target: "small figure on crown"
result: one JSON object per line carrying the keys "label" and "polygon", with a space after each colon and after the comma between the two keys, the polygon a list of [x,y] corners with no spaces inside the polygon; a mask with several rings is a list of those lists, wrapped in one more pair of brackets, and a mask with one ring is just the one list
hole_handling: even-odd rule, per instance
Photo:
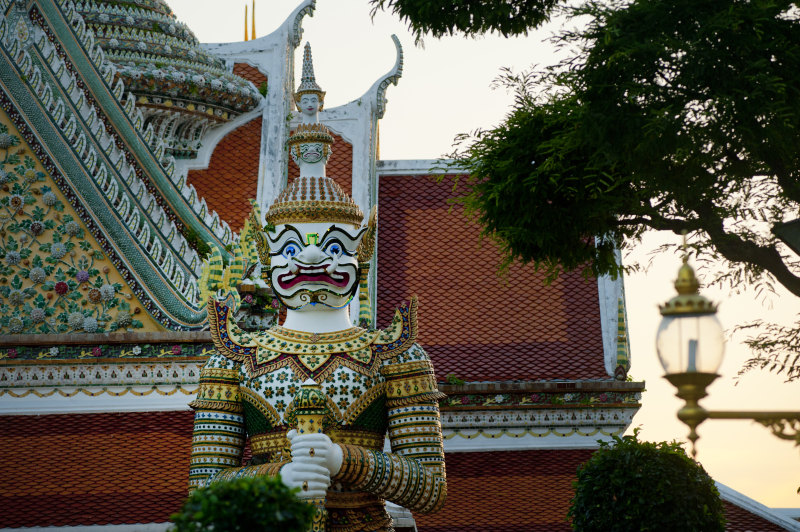
{"label": "small figure on crown", "polygon": [[[353,327],[348,306],[361,285],[361,317],[370,316],[365,274],[374,248],[377,216],[374,208],[365,224],[363,212],[324,171],[333,138],[317,117],[325,94],[314,81],[310,47],[306,44],[302,80],[295,99],[304,119],[288,142],[291,153],[300,168],[300,175],[283,190],[264,215],[269,230],[256,236],[263,271],[276,296],[288,310],[283,325],[256,332],[241,331],[234,322],[236,297],[209,301],[209,324],[217,350],[202,370],[197,398],[191,405],[196,412],[189,488],[242,476],[279,475],[287,486],[301,488],[300,496],[320,502],[328,510],[323,529],[338,532],[390,531],[392,524],[383,504],[385,499],[419,512],[436,512],[445,502],[446,484],[438,401],[443,395],[438,391],[430,359],[417,343],[416,300],[397,310],[390,326],[383,330]],[[319,410],[320,399],[314,399],[315,411],[307,404],[317,384],[327,403]],[[247,439],[254,459],[247,466],[241,463]],[[387,431],[392,452],[383,452]]]}

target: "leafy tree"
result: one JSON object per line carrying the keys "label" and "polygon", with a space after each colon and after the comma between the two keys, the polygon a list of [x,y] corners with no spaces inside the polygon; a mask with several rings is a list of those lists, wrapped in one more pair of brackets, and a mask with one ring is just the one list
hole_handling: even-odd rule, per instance
{"label": "leafy tree", "polygon": [[506,36],[525,34],[547,20],[554,7],[559,4],[559,0],[506,0],[501,2],[491,0],[369,0],[373,7],[372,14],[379,10],[389,10],[406,23],[419,42],[426,32],[436,37],[452,35],[458,32],[473,36],[494,31]]}
{"label": "leafy tree", "polygon": [[180,512],[171,516],[171,520],[175,523],[174,532],[208,532],[215,531],[238,532],[248,532],[256,530],[278,530],[286,532],[305,532],[310,527],[315,511],[313,506],[296,498],[296,491],[285,486],[278,477],[242,478],[227,482],[214,483],[209,486],[194,491],[185,502]]}
{"label": "leafy tree", "polygon": [[[647,229],[687,232],[700,261],[722,261],[726,268],[716,273],[713,282],[735,286],[745,283],[770,291],[776,282],[800,297],[800,262],[771,231],[798,214],[800,203],[800,43],[800,8],[789,0],[672,0],[590,1],[568,8],[540,0],[512,2],[495,13],[496,2],[466,0],[457,4],[450,20],[441,13],[444,1],[372,0],[375,9],[390,9],[408,21],[415,32],[442,35],[456,31],[475,34],[491,31],[511,34],[523,32],[505,20],[509,8],[528,14],[523,20],[533,28],[558,8],[576,19],[581,29],[563,31],[553,39],[576,53],[545,70],[516,74],[506,70],[498,81],[516,92],[515,105],[499,126],[460,136],[454,163],[468,170],[468,193],[460,200],[483,227],[483,234],[498,240],[508,262],[519,260],[544,270],[551,281],[562,271],[580,268],[587,274],[620,274],[614,250],[632,247]],[[787,371],[790,379],[800,377],[800,370],[783,348],[765,333],[749,342],[759,356],[750,365],[768,365]],[[460,8],[469,13],[469,20],[457,16]]]}
{"label": "leafy tree", "polygon": [[620,438],[615,435],[613,445],[602,441],[600,449],[593,454],[589,461],[579,467],[574,496],[568,513],[574,530],[589,532],[630,532],[671,530],[724,531],[726,523],[723,505],[713,480],[698,463],[688,457],[678,442],[639,442],[636,429],[633,435]]}

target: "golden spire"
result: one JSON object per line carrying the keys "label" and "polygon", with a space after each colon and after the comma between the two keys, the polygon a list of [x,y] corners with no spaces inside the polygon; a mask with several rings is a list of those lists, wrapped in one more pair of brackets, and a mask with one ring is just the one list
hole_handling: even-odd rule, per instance
{"label": "golden spire", "polygon": [[256,37],[255,15],[255,0],[252,0],[251,21],[251,39],[255,39]]}
{"label": "golden spire", "polygon": [[248,7],[249,6],[245,5],[244,20],[244,41],[248,41],[249,40],[248,35],[248,24],[247,26],[248,18]]}

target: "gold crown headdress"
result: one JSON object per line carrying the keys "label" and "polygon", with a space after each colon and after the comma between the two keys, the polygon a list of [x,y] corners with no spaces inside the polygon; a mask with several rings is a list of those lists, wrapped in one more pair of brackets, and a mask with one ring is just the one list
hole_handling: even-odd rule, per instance
{"label": "gold crown headdress", "polygon": [[267,224],[311,223],[318,222],[347,224],[358,226],[362,224],[364,216],[360,208],[342,189],[333,179],[326,177],[301,176],[297,178],[287,186],[270,207],[265,216]]}

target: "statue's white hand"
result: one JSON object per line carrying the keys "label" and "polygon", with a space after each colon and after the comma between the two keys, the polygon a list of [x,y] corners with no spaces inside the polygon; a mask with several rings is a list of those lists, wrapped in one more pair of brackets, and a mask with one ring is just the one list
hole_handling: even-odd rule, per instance
{"label": "statue's white hand", "polygon": [[325,466],[330,476],[336,475],[339,471],[343,461],[343,455],[342,448],[338,445],[333,443],[327,435],[319,433],[309,434],[298,434],[296,429],[288,432],[286,437],[290,440],[293,462],[307,462],[320,463]]}
{"label": "statue's white hand", "polygon": [[[325,497],[327,489],[330,485],[330,473],[324,462],[324,455],[317,456],[316,452],[312,454],[307,451],[305,456],[293,451],[292,461],[281,468],[280,473],[283,483],[291,488],[300,488],[298,498],[316,498]],[[292,430],[287,435],[290,442],[296,437],[296,431]]]}
{"label": "statue's white hand", "polygon": [[316,498],[325,497],[327,489],[330,484],[330,478],[327,469],[324,465],[298,462],[290,462],[282,467],[280,471],[281,479],[284,484],[291,488],[298,488],[301,490],[296,494],[300,498]]}

